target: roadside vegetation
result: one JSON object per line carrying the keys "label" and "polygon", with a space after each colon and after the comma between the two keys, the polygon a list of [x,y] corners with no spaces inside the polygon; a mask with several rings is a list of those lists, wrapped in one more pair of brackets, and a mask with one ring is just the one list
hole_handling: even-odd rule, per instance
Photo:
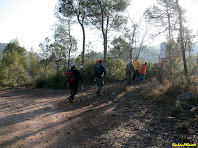
{"label": "roadside vegetation", "polygon": [[[192,54],[195,47],[195,43],[196,36],[189,28],[185,26],[184,13],[177,0],[174,2],[158,0],[156,6],[146,9],[144,15],[144,21],[147,25],[143,28],[140,28],[140,22],[136,22],[123,14],[130,2],[129,0],[123,0],[91,1],[87,0],[81,1],[59,0],[55,15],[59,21],[54,30],[54,43],[47,37],[39,45],[38,53],[33,50],[27,51],[23,46],[22,48],[17,40],[13,40],[5,46],[0,55],[0,89],[11,88],[23,88],[43,90],[67,90],[69,89],[66,83],[66,73],[70,68],[71,64],[76,63],[85,80],[85,92],[79,92],[78,98],[86,100],[86,104],[80,104],[86,107],[93,103],[92,101],[97,100],[95,93],[95,83],[93,79],[94,69],[99,59],[103,59],[107,73],[105,77],[105,84],[100,105],[112,103],[113,107],[108,110],[100,111],[102,115],[98,116],[96,112],[96,108],[87,109],[85,117],[92,117],[87,120],[96,124],[104,118],[105,126],[100,128],[105,129],[103,133],[96,135],[96,140],[89,146],[96,147],[128,147],[132,146],[142,147],[153,146],[159,142],[159,147],[170,147],[170,142],[181,143],[197,143],[198,133],[198,67],[198,55]],[[136,82],[129,86],[126,85],[126,73],[125,69],[128,62],[137,56],[143,64],[150,52],[154,60],[148,61],[146,76],[146,83]],[[85,27],[92,27],[101,31],[104,48],[104,52],[94,52],[92,43],[86,44],[85,37]],[[158,51],[152,52],[148,49],[149,41],[153,41],[157,35],[162,33],[166,35],[166,57],[161,59]],[[82,50],[77,48],[77,41],[71,34],[71,27],[75,22],[81,26],[83,35]],[[121,36],[115,36],[111,41],[109,38],[111,29],[116,32]],[[145,30],[143,34],[140,34],[140,30]],[[130,21],[130,27],[125,26]],[[117,127],[106,129],[106,126],[113,127]],[[154,26],[155,30],[149,30]],[[109,117],[113,121],[108,121]],[[80,50],[80,54],[76,53]],[[79,68],[83,65],[83,69]]]}

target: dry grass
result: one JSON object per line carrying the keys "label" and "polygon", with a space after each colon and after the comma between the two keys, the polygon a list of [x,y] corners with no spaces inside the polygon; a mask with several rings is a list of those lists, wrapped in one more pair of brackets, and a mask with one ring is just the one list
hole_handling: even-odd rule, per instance
{"label": "dry grass", "polygon": [[112,84],[110,85],[104,86],[102,91],[103,91],[105,95],[112,95],[121,94],[127,91],[126,86],[123,84],[118,85],[120,84]]}
{"label": "dry grass", "polygon": [[157,103],[162,103],[160,104],[171,102],[169,103],[173,103],[178,95],[184,92],[192,92],[196,94],[198,93],[198,77],[194,75],[195,76],[191,76],[191,80],[189,84],[181,80],[180,81],[176,80],[172,83],[166,80],[165,80],[163,84],[159,83],[158,81],[154,80],[150,82],[145,85],[142,91],[144,98],[151,100]]}
{"label": "dry grass", "polygon": [[197,94],[198,92],[198,76],[197,75],[193,75],[192,77],[191,75],[191,81],[190,90],[195,93]]}
{"label": "dry grass", "polygon": [[154,80],[154,81],[151,82],[146,85],[145,86],[142,92],[143,93],[143,97],[152,101],[156,103],[163,104],[167,102],[167,101],[174,100],[172,99],[173,95],[172,97],[172,92],[174,92],[174,90],[172,90],[171,82],[170,84],[168,81],[163,84],[159,83],[159,82]]}

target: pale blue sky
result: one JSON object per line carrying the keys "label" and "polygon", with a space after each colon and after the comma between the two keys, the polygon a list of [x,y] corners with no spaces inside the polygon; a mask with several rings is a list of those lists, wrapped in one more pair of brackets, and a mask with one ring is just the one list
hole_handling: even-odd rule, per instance
{"label": "pale blue sky", "polygon": [[[21,46],[24,46],[28,51],[32,46],[38,52],[38,44],[43,41],[45,37],[49,37],[53,40],[53,30],[51,29],[56,19],[54,16],[54,9],[57,4],[57,0],[0,0],[0,43],[7,43],[14,39],[18,39]],[[198,0],[182,0],[182,6],[188,9],[187,17],[189,22],[190,27],[197,31],[198,31],[198,21],[197,17],[198,11]],[[156,0],[132,0],[131,8],[128,9],[131,16],[139,17],[142,14],[146,7],[148,7]],[[86,42],[90,41],[95,42],[94,47],[97,50],[102,51],[102,39],[99,37],[101,33],[100,31],[96,33],[96,32],[92,30],[88,30],[86,27]],[[78,24],[72,29],[73,36],[77,38],[79,42],[78,41],[78,45],[80,51],[82,47],[82,33],[79,25]]]}
{"label": "pale blue sky", "polygon": [[39,42],[43,41],[45,37],[49,36],[52,37],[53,33],[54,32],[50,29],[54,23],[55,19],[54,14],[54,9],[57,2],[57,0],[0,0],[0,42],[3,43],[7,43],[11,41],[13,39],[18,39],[20,44],[26,48],[29,49],[33,46],[37,49]]}

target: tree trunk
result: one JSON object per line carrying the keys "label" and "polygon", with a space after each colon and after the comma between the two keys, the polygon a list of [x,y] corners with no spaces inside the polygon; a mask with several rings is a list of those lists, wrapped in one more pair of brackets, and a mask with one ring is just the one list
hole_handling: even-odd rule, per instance
{"label": "tree trunk", "polygon": [[182,52],[183,61],[184,67],[184,75],[187,77],[188,72],[187,67],[186,58],[185,53],[184,40],[183,31],[182,20],[183,22],[182,17],[182,10],[178,3],[178,0],[176,0],[176,2],[179,14],[179,22],[180,28],[179,26],[180,36],[180,44]]}
{"label": "tree trunk", "polygon": [[132,59],[132,56],[133,46],[135,34],[137,27],[137,25],[134,25],[134,27],[132,37],[131,44],[130,55],[130,59]]}
{"label": "tree trunk", "polygon": [[170,13],[168,12],[167,11],[168,15],[168,24],[169,36],[169,41],[171,37],[171,28],[170,17]]}
{"label": "tree trunk", "polygon": [[128,58],[132,59],[132,52],[133,48],[131,46],[130,51],[130,57]]}
{"label": "tree trunk", "polygon": [[70,68],[70,61],[71,55],[70,57],[72,47],[72,43],[70,31],[70,21],[69,24],[69,29],[68,27],[69,31],[69,35],[70,43],[69,53],[68,66],[68,71]]}
{"label": "tree trunk", "polygon": [[69,53],[68,64],[67,70],[69,71],[70,67],[70,57],[71,49],[69,49]]}
{"label": "tree trunk", "polygon": [[46,57],[46,61],[44,71],[44,76],[45,78],[47,72],[48,60],[47,62],[48,59]]}
{"label": "tree trunk", "polygon": [[106,30],[104,27],[104,16],[105,18],[104,14],[104,12],[105,14],[104,9],[101,8],[101,15],[102,13],[101,18],[102,19],[101,22],[102,28],[101,26],[103,38],[104,53],[103,65],[106,66],[106,62],[107,50],[107,36],[108,22],[108,16],[107,19]]}
{"label": "tree trunk", "polygon": [[81,71],[83,74],[84,57],[85,53],[85,32],[84,23],[84,19],[83,17],[81,21],[80,19],[80,15],[78,14],[77,13],[77,18],[78,22],[80,25],[82,30],[83,36],[83,40],[82,53],[82,58],[81,64],[82,66]]}
{"label": "tree trunk", "polygon": [[[170,42],[168,43],[170,44],[169,47],[170,47],[169,50],[169,58],[168,56],[170,68],[170,74],[169,72],[171,81],[172,83],[172,63],[173,65],[172,60],[172,55],[173,57],[172,50],[172,44],[171,46]],[[168,18],[168,30],[169,34],[168,38],[169,42],[171,39],[171,29],[170,16],[169,10],[167,10]]]}
{"label": "tree trunk", "polygon": [[141,52],[143,48],[144,40],[149,30],[148,26],[149,28],[149,22],[151,21],[150,19],[146,26],[145,32],[144,33],[140,44],[138,53],[137,54],[138,59],[140,55],[140,51]]}
{"label": "tree trunk", "polygon": [[80,70],[81,72],[82,77],[83,75],[83,68],[84,62],[85,48],[85,31],[84,26],[82,23],[81,26],[83,34],[83,46],[82,55],[82,59],[81,66],[82,66]]}
{"label": "tree trunk", "polygon": [[106,65],[107,51],[107,34],[103,34],[104,46],[104,56],[103,65],[105,66]]}
{"label": "tree trunk", "polygon": [[83,34],[83,44],[82,57],[82,63],[80,64],[84,65],[84,61],[85,49],[85,30],[83,25],[81,25],[82,30]]}
{"label": "tree trunk", "polygon": [[57,71],[57,75],[61,74],[60,73],[60,65],[59,67],[60,63],[59,65],[59,60],[54,63],[56,63]]}

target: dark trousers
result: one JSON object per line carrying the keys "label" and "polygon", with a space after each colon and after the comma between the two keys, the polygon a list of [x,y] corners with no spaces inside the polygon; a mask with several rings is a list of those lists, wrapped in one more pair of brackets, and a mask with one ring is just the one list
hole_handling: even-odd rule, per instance
{"label": "dark trousers", "polygon": [[127,74],[127,85],[130,85],[131,83],[131,72]]}
{"label": "dark trousers", "polygon": [[96,81],[98,88],[97,92],[100,93],[102,89],[102,88],[104,85],[104,78],[102,77],[96,77]]}
{"label": "dark trousers", "polygon": [[78,84],[74,83],[70,83],[69,85],[71,92],[71,96],[70,96],[72,100],[74,100],[74,96],[77,94],[78,90]]}
{"label": "dark trousers", "polygon": [[132,81],[134,81],[136,76],[137,76],[137,78],[140,76],[138,71],[140,70],[135,70],[135,72],[134,72]]}

